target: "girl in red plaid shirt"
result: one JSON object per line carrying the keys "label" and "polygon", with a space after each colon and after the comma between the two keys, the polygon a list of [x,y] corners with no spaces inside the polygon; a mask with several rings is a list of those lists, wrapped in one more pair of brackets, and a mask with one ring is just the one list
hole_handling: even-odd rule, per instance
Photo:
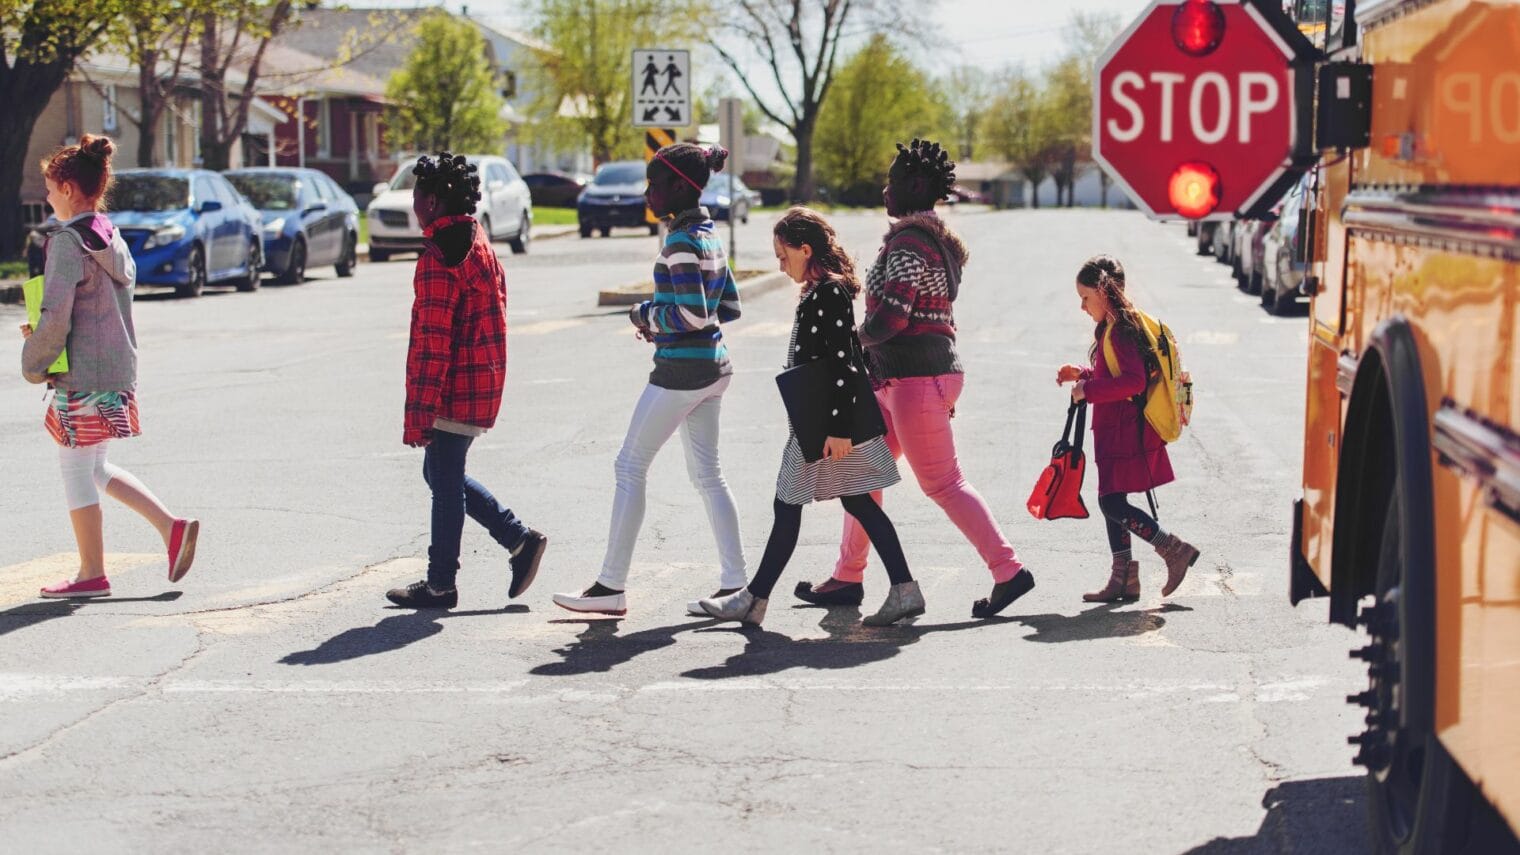
{"label": "girl in red plaid shirt", "polygon": [[436,158],[421,157],[416,165],[413,208],[426,240],[418,259],[408,355],[403,442],[412,447],[425,447],[423,475],[432,493],[431,532],[427,578],[386,594],[395,605],[414,608],[453,608],[457,603],[456,580],[463,523],[466,514],[479,523],[510,553],[510,598],[522,595],[534,579],[548,539],[525,525],[480,483],[465,474],[466,455],[473,440],[494,425],[501,403],[506,367],[505,275],[487,238],[472,216],[480,197],[477,166],[445,151]]}

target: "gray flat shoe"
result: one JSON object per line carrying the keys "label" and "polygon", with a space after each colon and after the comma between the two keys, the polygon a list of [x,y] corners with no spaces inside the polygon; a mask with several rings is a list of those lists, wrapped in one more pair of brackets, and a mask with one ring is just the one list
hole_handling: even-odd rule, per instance
{"label": "gray flat shoe", "polygon": [[724,597],[706,598],[698,602],[709,616],[723,620],[738,621],[758,626],[764,619],[768,600],[756,598],[746,588]]}
{"label": "gray flat shoe", "polygon": [[912,581],[890,587],[885,601],[877,613],[866,617],[862,620],[863,625],[877,627],[887,626],[904,619],[921,615],[925,612],[926,604],[918,583]]}

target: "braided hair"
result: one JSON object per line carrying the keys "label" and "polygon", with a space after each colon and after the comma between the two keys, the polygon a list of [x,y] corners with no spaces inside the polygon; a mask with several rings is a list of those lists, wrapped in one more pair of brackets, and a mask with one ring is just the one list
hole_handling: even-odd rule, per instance
{"label": "braided hair", "polygon": [[897,153],[890,167],[889,176],[894,201],[906,213],[932,210],[937,202],[947,198],[956,180],[955,171],[956,165],[939,143],[915,138],[908,146],[896,143]]}
{"label": "braided hair", "polygon": [[810,263],[822,276],[842,285],[852,298],[858,294],[861,286],[852,260],[839,244],[836,232],[820,214],[806,207],[798,206],[789,209],[777,222],[773,230],[774,237],[788,247],[799,248],[807,244],[813,251]]}
{"label": "braided hair", "polygon": [[692,143],[682,142],[663,147],[649,164],[650,178],[659,173],[670,181],[675,200],[682,203],[681,208],[696,207],[700,198],[701,188],[705,188],[713,173],[721,171],[729,155],[729,151],[719,146],[702,146]]}
{"label": "braided hair", "polygon": [[[1112,256],[1101,254],[1089,258],[1079,270],[1076,279],[1079,284],[1096,289],[1105,299],[1112,310],[1114,328],[1134,341],[1143,360],[1147,376],[1160,369],[1159,361],[1151,346],[1135,308],[1125,293],[1125,272],[1121,263]],[[1096,359],[1104,325],[1100,324],[1095,331],[1095,342],[1090,355]]]}
{"label": "braided hair", "polygon": [[473,214],[481,197],[480,180],[477,166],[469,162],[465,156],[443,151],[435,159],[425,155],[419,158],[412,171],[416,178],[416,191],[434,196],[441,203],[447,215]]}

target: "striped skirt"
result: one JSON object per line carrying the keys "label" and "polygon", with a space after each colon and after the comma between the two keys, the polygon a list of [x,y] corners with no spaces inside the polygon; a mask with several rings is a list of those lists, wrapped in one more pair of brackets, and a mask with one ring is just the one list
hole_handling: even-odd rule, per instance
{"label": "striped skirt", "polygon": [[776,498],[788,504],[798,505],[873,492],[897,484],[901,479],[895,460],[883,437],[877,438],[856,446],[844,458],[806,462],[795,434],[790,434],[778,476]]}
{"label": "striped skirt", "polygon": [[88,447],[109,440],[139,436],[141,431],[137,401],[133,391],[84,392],[56,390],[48,407],[44,422],[49,435],[61,446],[72,448]]}

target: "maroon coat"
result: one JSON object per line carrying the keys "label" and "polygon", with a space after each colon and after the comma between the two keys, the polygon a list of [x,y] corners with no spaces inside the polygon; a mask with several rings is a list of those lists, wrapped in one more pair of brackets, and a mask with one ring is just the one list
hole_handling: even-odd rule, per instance
{"label": "maroon coat", "polygon": [[[1098,473],[1099,497],[1113,493],[1137,493],[1172,482],[1174,475],[1163,440],[1145,420],[1142,410],[1132,399],[1147,387],[1147,377],[1142,356],[1136,343],[1126,335],[1115,335],[1113,342],[1120,369],[1119,376],[1112,376],[1105,361],[1102,344],[1103,326],[1097,332],[1092,366],[1083,370],[1084,394],[1092,409],[1093,455]],[[1136,425],[1143,425],[1144,449],[1140,447],[1140,428]]]}

